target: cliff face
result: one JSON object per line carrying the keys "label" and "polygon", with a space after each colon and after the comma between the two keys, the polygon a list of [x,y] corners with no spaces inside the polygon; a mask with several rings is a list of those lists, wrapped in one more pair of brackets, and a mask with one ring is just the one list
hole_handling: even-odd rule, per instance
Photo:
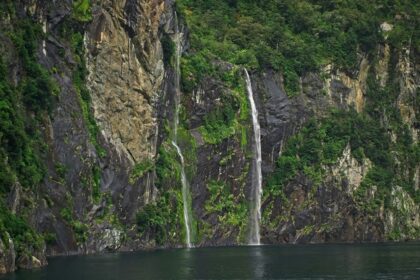
{"label": "cliff face", "polygon": [[133,1],[105,1],[93,9],[93,22],[89,25],[85,40],[88,52],[87,57],[88,83],[89,89],[92,94],[92,105],[96,120],[101,129],[101,134],[109,144],[115,147],[121,158],[125,158],[133,163],[154,157],[154,140],[156,136],[156,104],[161,94],[164,75],[164,69],[162,51],[159,39],[160,20],[166,4],[162,1],[147,1],[143,2]]}
{"label": "cliff face", "polygon": [[[5,211],[24,219],[39,244],[35,246],[33,241],[20,237],[22,233],[6,225],[2,229],[1,257],[2,272],[12,271],[17,267],[33,267],[46,265],[45,255],[92,253],[125,248],[129,250],[139,247],[142,242],[135,225],[135,217],[140,208],[154,199],[156,190],[154,186],[154,173],[147,169],[141,177],[133,170],[144,162],[155,162],[159,131],[158,114],[163,98],[165,72],[160,37],[172,27],[168,23],[173,16],[172,2],[166,1],[57,1],[5,1],[2,17],[1,36],[5,39],[1,46],[2,61],[6,64],[7,83],[16,89],[17,106],[26,106],[21,117],[35,122],[39,139],[46,147],[41,151],[34,147],[38,158],[42,161],[43,180],[34,185],[19,185],[19,174],[14,186],[7,186]],[[55,87],[51,111],[36,111],[23,100],[25,95],[18,90],[31,77],[21,53],[15,53],[16,43],[15,34],[25,33],[28,26],[21,27],[21,22],[28,22],[36,28],[32,37],[23,40],[32,40],[33,64],[37,65]],[[2,160],[8,166],[12,166],[6,155]],[[12,246],[15,239],[20,239],[18,246]],[[23,51],[28,51],[27,46],[22,46]],[[3,223],[7,223],[5,215]]]}
{"label": "cliff face", "polygon": [[[182,93],[178,134],[178,143],[184,154],[186,175],[190,184],[193,244],[200,246],[247,244],[253,173],[253,130],[242,67],[217,59],[210,61],[214,73],[204,73],[198,80],[190,71],[202,63],[191,59],[190,37],[187,19],[175,13],[174,1],[168,0],[66,1],[21,0],[5,2],[2,7],[0,30],[2,120],[0,160],[1,164],[0,273],[46,265],[46,255],[80,254],[159,247],[176,247],[185,245],[179,156],[171,143],[177,90],[176,40],[182,52]],[[297,94],[287,94],[284,73],[268,68],[250,72],[261,126],[263,186],[261,231],[262,243],[271,244],[305,242],[340,242],[418,239],[420,232],[418,141],[418,57],[415,48],[408,46],[401,51],[393,49],[385,39],[383,44],[375,46],[374,55],[360,51],[356,69],[350,73],[333,64],[301,75]],[[393,26],[383,23],[383,33]],[[382,170],[393,170],[389,176]]]}
{"label": "cliff face", "polygon": [[[340,124],[349,121],[331,112],[338,111],[350,115],[350,119],[354,120],[377,104],[372,105],[372,79],[378,79],[375,89],[383,89],[393,83],[399,84],[388,109],[399,110],[397,114],[415,116],[413,104],[416,104],[416,86],[410,86],[418,83],[418,72],[414,65],[407,73],[401,61],[407,56],[406,52],[394,53],[394,61],[390,61],[389,45],[377,46],[377,57],[361,57],[358,71],[349,75],[330,65],[318,73],[309,73],[301,77],[300,94],[289,98],[285,91],[281,73],[270,71],[252,74],[253,89],[257,94],[257,104],[262,132],[262,142],[264,185],[262,213],[262,240],[264,244],[321,242],[375,242],[387,240],[410,240],[419,238],[419,205],[416,196],[419,185],[417,177],[419,166],[417,162],[406,163],[403,158],[408,157],[415,161],[416,154],[400,155],[397,147],[402,137],[397,131],[403,127],[411,131],[404,136],[411,146],[416,148],[418,131],[413,121],[404,116],[397,126],[392,126],[386,112],[380,112],[378,126],[384,125],[388,130],[380,141],[391,142],[382,149],[390,149],[393,157],[397,162],[397,170],[403,166],[407,171],[397,171],[394,177],[405,177],[410,187],[402,187],[398,181],[382,187],[379,177],[371,177],[378,164],[369,158],[369,147],[364,145],[364,156],[357,156],[352,138],[343,137],[338,145],[336,158],[320,163],[315,159],[312,166],[305,167],[282,165],[282,158],[288,158],[291,149],[300,149],[310,137],[326,137],[302,132],[308,130],[308,122],[315,120],[321,123],[327,119],[338,119],[328,129],[341,131]],[[222,192],[214,199],[211,188],[213,180],[229,188],[235,203],[241,203],[241,197],[245,197],[245,201],[250,201],[250,175],[252,136],[248,134],[249,143],[242,149],[235,136],[215,145],[215,150],[208,149],[206,144],[200,145],[196,176],[192,185],[196,196],[195,212],[201,221],[211,224],[210,236],[218,239],[203,240],[204,244],[230,244],[236,242],[246,242],[243,233],[248,225],[234,225],[239,231],[231,230],[222,209],[216,216],[202,200],[223,206]],[[194,92],[187,104],[193,108],[201,108],[202,115],[211,101],[206,99],[207,95],[211,100],[222,99],[226,92],[221,88],[215,87],[217,81],[207,80]],[[188,107],[186,111],[192,113],[187,119],[197,120],[199,113]],[[192,120],[189,127],[194,136],[200,123]],[[329,135],[333,132],[315,124],[315,129]],[[406,96],[407,108],[398,104],[402,96]],[[358,133],[360,122],[350,128],[351,133]],[[329,145],[328,138],[324,138],[317,146]],[[242,217],[232,208],[229,216]],[[316,151],[318,157],[327,157],[324,151]],[[244,182],[242,189],[238,186],[238,182]]]}
{"label": "cliff face", "polygon": [[[394,182],[387,186],[388,197],[384,199],[378,178],[374,178],[370,186],[365,187],[376,165],[367,157],[356,159],[351,139],[345,140],[341,154],[332,162],[317,167],[320,171],[320,177],[314,176],[310,171],[296,172],[279,193],[269,190],[265,195],[263,224],[264,224],[263,243],[340,242],[418,239],[419,229],[419,206],[414,194],[418,188],[417,172],[419,167],[418,163],[409,164],[403,161],[395,149],[392,153],[400,167],[405,166],[406,172],[394,175],[406,177],[410,185],[408,189]],[[398,110],[402,118],[397,130],[404,126],[411,131],[407,136],[413,138],[413,147],[417,145],[418,129],[410,119],[402,116],[406,114],[412,117],[416,114],[411,106],[416,103],[416,86],[410,86],[418,83],[418,71],[413,61],[410,70],[406,71],[403,60],[407,58],[407,52],[394,53],[394,61],[390,61],[390,51],[388,44],[377,46],[377,56],[368,60],[364,57],[360,60],[359,69],[351,78],[339,70],[332,70],[330,65],[321,73],[312,73],[302,77],[301,94],[293,100],[287,100],[279,78],[276,84],[264,74],[261,85],[256,86],[262,98],[267,100],[266,106],[260,105],[265,115],[262,119],[263,128],[268,129],[265,144],[265,159],[276,159],[276,154],[289,153],[284,142],[303,127],[307,120],[314,117],[321,121],[332,110],[356,111],[360,115],[373,108],[365,108],[373,103],[368,83],[368,79],[378,79],[374,89],[385,88],[393,83],[399,84],[392,100],[392,110]],[[380,113],[380,123],[389,129],[381,141],[390,141],[392,146],[402,141],[399,137],[387,118],[387,112]],[[285,122],[274,125],[267,124],[272,111],[276,112],[279,107],[283,107],[284,115],[292,112],[293,117],[287,117]],[[273,105],[273,100],[265,96],[270,92],[278,91],[277,96],[283,96],[284,102]],[[267,160],[266,170],[268,179],[274,163]],[[399,100],[406,96],[407,107],[399,105]],[[285,131],[281,137],[278,132],[270,133],[276,125],[280,131]],[[276,172],[292,172],[289,168],[284,170],[277,168]],[[338,122],[333,130],[341,130]],[[357,133],[357,127],[352,127],[352,133]],[[409,157],[417,158],[413,153]],[[364,146],[366,155],[368,147]],[[387,98],[382,95],[376,98]],[[272,106],[277,109],[268,110]],[[322,125],[317,129],[323,129]]]}

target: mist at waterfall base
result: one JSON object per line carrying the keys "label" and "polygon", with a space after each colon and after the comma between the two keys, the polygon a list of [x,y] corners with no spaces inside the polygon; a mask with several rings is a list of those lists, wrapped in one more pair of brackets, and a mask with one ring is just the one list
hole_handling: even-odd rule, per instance
{"label": "mist at waterfall base", "polygon": [[403,243],[399,244],[327,245],[300,245],[266,246],[232,247],[160,250],[149,252],[128,253],[88,256],[58,257],[49,259],[49,264],[46,268],[32,271],[24,270],[0,278],[6,280],[96,280],[181,279],[355,279],[420,279],[420,243]]}

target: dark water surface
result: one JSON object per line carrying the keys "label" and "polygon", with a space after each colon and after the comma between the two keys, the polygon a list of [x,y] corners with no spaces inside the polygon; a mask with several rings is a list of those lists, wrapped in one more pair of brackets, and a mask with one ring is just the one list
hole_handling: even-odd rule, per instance
{"label": "dark water surface", "polygon": [[61,280],[112,280],[116,279],[127,280],[160,279],[420,279],[420,243],[404,243],[400,244],[329,245],[298,245],[276,246],[211,248],[160,250],[149,252],[97,255],[93,256],[59,257],[49,259],[49,266],[43,269],[32,271],[21,270],[14,274],[10,274],[0,279]]}

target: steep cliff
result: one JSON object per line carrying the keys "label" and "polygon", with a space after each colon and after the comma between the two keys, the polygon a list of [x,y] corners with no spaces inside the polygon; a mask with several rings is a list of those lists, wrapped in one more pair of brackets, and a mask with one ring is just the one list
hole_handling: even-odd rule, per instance
{"label": "steep cliff", "polygon": [[4,1],[2,5],[1,27],[2,87],[2,207],[1,228],[3,240],[1,245],[2,271],[11,271],[18,267],[32,267],[46,265],[45,255],[90,253],[122,249],[131,250],[144,245],[135,223],[137,211],[156,197],[155,174],[152,167],[156,159],[159,129],[158,119],[159,109],[165,101],[164,82],[165,77],[161,37],[174,27],[169,23],[174,15],[171,1]]}
{"label": "steep cliff", "polygon": [[[184,246],[186,237],[181,182],[181,159],[173,143],[174,120],[178,114],[177,141],[185,160],[185,172],[190,188],[188,207],[192,218],[192,243],[196,246],[210,246],[247,244],[250,231],[250,211],[254,204],[255,148],[251,111],[246,89],[244,68],[249,69],[261,130],[263,186],[261,228],[261,242],[269,244],[307,242],[352,242],[420,239],[420,211],[418,122],[419,48],[417,7],[409,0],[398,6],[381,6],[375,0],[360,6],[337,1],[330,5],[319,1],[265,1],[259,6],[248,1],[126,0],[91,1],[87,0],[12,0],[0,3],[0,143],[0,273],[46,265],[46,256],[136,250],[147,248]],[[179,112],[175,111],[176,95],[181,92]],[[180,58],[181,74],[176,66]]]}
{"label": "steep cliff", "polygon": [[[253,143],[248,105],[240,103],[245,94],[243,66],[251,70],[252,87],[257,94],[257,104],[262,132],[263,173],[264,177],[262,215],[262,243],[337,242],[419,239],[419,153],[417,116],[418,112],[418,19],[418,5],[411,1],[386,7],[377,1],[354,5],[350,3],[317,3],[320,1],[265,1],[259,5],[245,1],[227,1],[178,1],[179,8],[191,29],[191,48],[184,58],[183,69],[183,86],[186,110],[186,125],[203,148],[198,150],[199,159],[192,189],[197,197],[194,204],[198,220],[211,225],[210,240],[217,236],[217,244],[232,241],[246,243],[243,233],[250,229],[248,224],[235,224],[231,230],[229,222],[239,220],[246,221],[252,200],[252,151]],[[240,93],[237,100],[226,99],[229,93]],[[244,206],[245,214],[231,207],[231,203],[239,209]],[[207,151],[203,147],[212,147],[216,149]],[[244,182],[239,193],[237,185]],[[212,99],[221,102],[212,105]]]}

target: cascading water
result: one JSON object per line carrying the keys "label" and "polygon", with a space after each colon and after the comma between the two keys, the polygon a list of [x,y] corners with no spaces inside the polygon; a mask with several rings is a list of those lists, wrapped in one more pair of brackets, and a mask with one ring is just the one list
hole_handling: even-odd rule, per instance
{"label": "cascading water", "polygon": [[174,140],[173,142],[172,140],[172,144],[176,149],[181,161],[181,175],[182,187],[183,209],[184,221],[185,225],[186,235],[186,243],[188,248],[192,248],[191,239],[191,227],[190,223],[191,223],[188,203],[189,185],[186,176],[185,171],[185,167],[184,158],[182,154],[181,150]]}
{"label": "cascading water", "polygon": [[185,171],[185,163],[183,155],[181,150],[177,142],[177,133],[179,122],[179,113],[181,93],[180,86],[180,58],[182,54],[182,50],[181,46],[182,40],[182,34],[179,32],[177,16],[175,13],[176,35],[176,58],[175,81],[175,88],[176,92],[175,99],[175,113],[174,118],[173,137],[172,144],[175,148],[177,152],[181,162],[181,176],[182,190],[183,208],[183,212],[186,234],[186,243],[188,248],[192,248],[191,239],[191,215],[188,200],[189,202],[189,186]]}
{"label": "cascading water", "polygon": [[258,112],[256,107],[253,93],[251,80],[247,70],[245,68],[246,83],[249,101],[251,106],[253,127],[254,133],[254,144],[253,148],[254,160],[254,167],[252,175],[252,200],[250,222],[250,226],[249,245],[260,245],[260,231],[261,209],[262,183],[262,177],[261,164],[262,160],[261,153],[261,136],[260,127],[258,119]]}

